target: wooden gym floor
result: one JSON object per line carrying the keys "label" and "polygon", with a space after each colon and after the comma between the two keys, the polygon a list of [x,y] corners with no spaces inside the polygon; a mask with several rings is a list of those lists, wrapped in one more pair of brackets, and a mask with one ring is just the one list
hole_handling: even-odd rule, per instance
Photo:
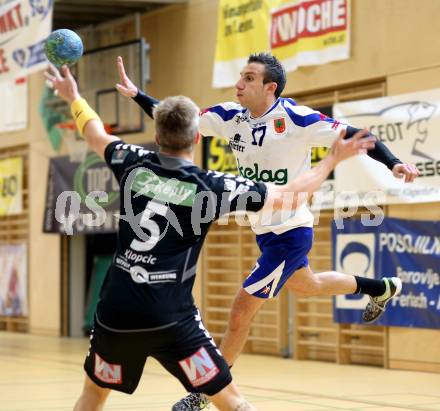
{"label": "wooden gym floor", "polygon": [[[336,365],[331,363],[296,361],[265,356],[242,355],[233,370],[233,374],[243,394],[261,411],[313,411],[342,410],[359,411],[440,410],[440,374],[389,370],[363,366]],[[71,410],[81,390],[83,379],[82,362],[88,346],[88,340],[32,336],[25,334],[0,332],[0,411],[58,411]],[[110,395],[106,410],[146,410],[169,411],[174,401],[184,395],[184,390],[174,378],[169,375],[153,360],[149,359],[144,370],[144,374],[138,389],[132,396],[116,393]]]}

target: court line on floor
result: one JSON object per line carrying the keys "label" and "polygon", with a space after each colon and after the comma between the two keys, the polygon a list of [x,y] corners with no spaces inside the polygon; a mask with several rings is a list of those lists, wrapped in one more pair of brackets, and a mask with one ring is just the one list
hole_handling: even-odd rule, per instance
{"label": "court line on floor", "polygon": [[[364,410],[372,407],[368,405],[368,406],[360,408],[349,404],[346,406],[331,405],[321,404],[317,404],[313,402],[309,402],[308,399],[313,400],[315,396],[309,395],[302,399],[294,399],[271,397],[263,396],[256,394],[249,393],[246,396],[253,404],[259,407],[259,401],[264,400],[271,400],[277,403],[287,403],[292,404],[305,405],[311,407],[317,407],[313,409],[311,408],[307,411],[319,411],[336,410],[355,411]],[[346,400],[338,400],[342,402],[354,403],[354,401]],[[358,401],[355,402],[364,404]]]}
{"label": "court line on floor", "polygon": [[[350,397],[326,395],[322,394],[289,390],[285,390],[272,388],[266,388],[250,385],[240,384],[240,387],[264,391],[284,393],[294,395],[301,395],[318,398],[333,399],[343,401],[349,401],[374,406],[385,406],[395,408],[399,408],[418,411],[433,411],[433,409],[420,406],[416,408],[412,405],[411,406],[389,402],[377,401],[371,401]],[[50,363],[64,366],[63,368],[71,370],[68,366],[82,367],[83,362],[64,360],[59,360],[55,358],[43,358],[29,355],[24,357],[21,352],[18,359],[17,352],[14,348],[22,349],[27,347],[10,347],[3,347],[0,351],[0,358],[2,355],[15,358],[13,360],[24,360],[24,358],[38,362]],[[143,374],[155,376],[168,376],[168,374],[164,372],[153,372],[145,369]],[[402,393],[395,393],[393,394],[380,394],[383,395],[402,395]],[[422,394],[411,394],[414,395],[424,396]],[[5,358],[6,362],[11,358]]]}
{"label": "court line on floor", "polygon": [[[409,405],[395,403],[391,402],[375,401],[371,401],[355,398],[357,397],[335,396],[333,395],[321,394],[314,392],[308,392],[292,390],[287,390],[271,388],[266,388],[245,384],[239,384],[239,388],[244,388],[253,389],[261,391],[267,391],[277,393],[275,392],[286,394],[298,395],[302,395],[316,398],[331,399],[335,400],[355,402],[368,405],[375,406],[384,406],[394,408],[399,408],[418,411],[433,411],[433,408],[426,408],[418,405],[416,409],[413,405],[409,406]],[[392,394],[387,395],[396,395],[396,393]],[[402,393],[398,393],[398,395],[402,395]],[[388,394],[380,394],[383,396]]]}

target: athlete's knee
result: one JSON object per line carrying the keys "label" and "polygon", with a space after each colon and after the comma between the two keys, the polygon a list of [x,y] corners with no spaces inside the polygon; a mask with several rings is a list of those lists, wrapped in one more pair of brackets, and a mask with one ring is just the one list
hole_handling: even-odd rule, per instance
{"label": "athlete's knee", "polygon": [[288,286],[289,290],[299,297],[308,297],[320,295],[323,291],[324,287],[323,281],[317,276],[312,273],[312,274],[305,276],[307,277],[297,278],[292,277],[292,280]]}
{"label": "athlete's knee", "polygon": [[243,328],[251,324],[253,318],[264,301],[256,297],[250,295],[245,291],[242,288],[239,292],[232,305],[229,318],[229,328],[232,332],[236,329]]}
{"label": "athlete's knee", "polygon": [[322,292],[324,288],[324,284],[322,280],[318,277],[316,275],[312,275],[311,281],[309,282],[307,292],[309,297],[310,296],[314,296],[321,295]]}
{"label": "athlete's knee", "polygon": [[229,319],[229,329],[232,331],[241,328],[245,326],[251,322],[252,318],[249,318],[247,314],[244,306],[239,304],[235,304],[231,309]]}

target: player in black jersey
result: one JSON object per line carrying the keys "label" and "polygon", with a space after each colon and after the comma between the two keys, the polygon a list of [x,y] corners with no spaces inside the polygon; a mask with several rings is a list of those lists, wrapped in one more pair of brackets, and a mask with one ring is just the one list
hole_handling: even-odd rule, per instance
{"label": "player in black jersey", "polygon": [[[95,318],[90,347],[84,366],[87,375],[83,391],[75,407],[76,411],[101,410],[111,389],[133,394],[139,382],[146,360],[150,356],[155,358],[190,391],[204,393],[221,411],[255,410],[239,393],[233,382],[228,366],[203,324],[191,293],[196,272],[196,262],[205,237],[211,223],[223,214],[236,211],[264,212],[287,207],[291,209],[295,208],[318,188],[338,162],[355,154],[363,153],[374,146],[374,138],[365,138],[366,131],[361,132],[351,140],[338,139],[332,147],[331,154],[316,167],[288,185],[278,186],[255,182],[232,175],[202,170],[193,164],[193,145],[199,141],[198,124],[199,108],[189,99],[181,96],[167,98],[155,108],[156,140],[160,149],[158,153],[148,151],[139,146],[127,144],[106,132],[98,116],[79,95],[76,83],[67,67],[62,67],[63,75],[53,66],[46,76],[63,99],[71,104],[72,114],[79,130],[94,151],[105,159],[120,184],[121,214],[116,252],[103,284]],[[289,193],[290,201],[286,201],[285,193]]]}

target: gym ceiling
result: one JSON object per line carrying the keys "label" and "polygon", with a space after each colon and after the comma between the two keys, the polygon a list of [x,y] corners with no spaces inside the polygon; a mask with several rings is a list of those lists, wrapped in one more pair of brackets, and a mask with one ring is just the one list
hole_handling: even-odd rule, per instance
{"label": "gym ceiling", "polygon": [[173,4],[180,4],[185,3],[189,0],[55,0],[54,7],[54,16],[53,29],[68,27],[72,29],[89,25],[97,24],[138,12],[143,13],[155,10],[159,8]]}

